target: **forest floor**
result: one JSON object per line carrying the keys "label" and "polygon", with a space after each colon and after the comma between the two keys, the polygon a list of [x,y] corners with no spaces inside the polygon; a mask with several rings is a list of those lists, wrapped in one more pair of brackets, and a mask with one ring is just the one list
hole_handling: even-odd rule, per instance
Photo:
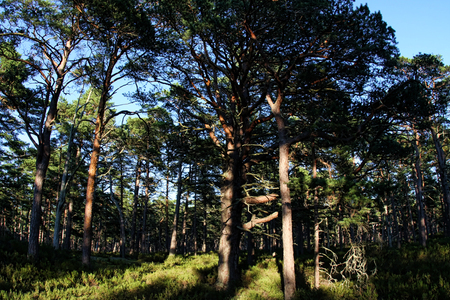
{"label": "forest floor", "polygon": [[[258,253],[254,266],[247,266],[245,252],[242,257],[242,272],[241,281],[235,289],[227,293],[215,290],[214,285],[217,275],[218,258],[216,253],[180,256],[170,259],[163,253],[139,256],[134,259],[121,259],[111,254],[95,254],[92,258],[92,265],[90,269],[83,268],[80,263],[80,252],[53,251],[49,246],[42,246],[40,260],[33,264],[26,260],[26,244],[10,239],[0,238],[0,299],[162,299],[166,300],[193,299],[231,299],[236,300],[259,299],[283,299],[281,260],[268,254]],[[357,245],[342,252],[336,252],[337,260],[333,259],[332,252],[323,250],[327,257],[322,256],[321,288],[313,289],[313,256],[307,253],[296,259],[297,281],[297,299],[448,299],[450,292],[450,240],[441,238],[430,240],[426,249],[414,244],[405,245],[398,249],[371,245],[367,246]]]}

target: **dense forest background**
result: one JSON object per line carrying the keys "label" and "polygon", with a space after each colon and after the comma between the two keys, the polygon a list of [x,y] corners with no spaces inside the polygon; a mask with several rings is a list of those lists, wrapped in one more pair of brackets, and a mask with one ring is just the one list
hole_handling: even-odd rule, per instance
{"label": "dense forest background", "polygon": [[[91,253],[113,253],[124,258],[165,251],[170,256],[213,251],[218,253],[216,288],[229,291],[241,278],[239,258],[245,251],[248,265],[255,264],[257,253],[278,253],[282,260],[284,298],[293,299],[296,289],[295,258],[306,253],[314,254],[314,285],[318,288],[321,262],[331,249],[350,249],[356,258],[363,245],[372,244],[400,249],[405,244],[416,243],[425,248],[430,237],[450,237],[450,195],[447,163],[448,140],[449,70],[439,55],[419,53],[412,58],[401,57],[395,43],[394,30],[366,6],[354,7],[351,0],[298,1],[234,0],[144,1],[136,0],[54,1],[4,0],[0,2],[0,178],[0,235],[27,242],[28,260],[39,261],[41,247],[81,251],[81,264],[91,266]],[[122,110],[124,102],[134,103],[135,110]]]}

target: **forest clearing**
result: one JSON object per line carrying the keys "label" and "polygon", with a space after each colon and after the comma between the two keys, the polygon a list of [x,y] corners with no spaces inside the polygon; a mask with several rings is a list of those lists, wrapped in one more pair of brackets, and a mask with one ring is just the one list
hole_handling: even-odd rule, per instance
{"label": "forest clearing", "polygon": [[7,299],[63,299],[68,298],[129,299],[441,299],[448,294],[450,215],[449,148],[450,68],[439,54],[418,53],[412,57],[401,56],[394,29],[384,21],[382,13],[347,0],[0,0],[0,202],[1,296]]}

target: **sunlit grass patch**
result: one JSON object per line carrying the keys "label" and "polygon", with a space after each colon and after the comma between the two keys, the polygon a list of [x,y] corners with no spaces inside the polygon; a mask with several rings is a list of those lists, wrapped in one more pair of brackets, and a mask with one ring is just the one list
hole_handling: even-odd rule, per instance
{"label": "sunlit grass patch", "polygon": [[247,270],[243,272],[242,279],[242,287],[237,290],[237,295],[235,299],[274,299],[272,300],[283,299],[283,291],[280,273],[275,258],[265,258]]}

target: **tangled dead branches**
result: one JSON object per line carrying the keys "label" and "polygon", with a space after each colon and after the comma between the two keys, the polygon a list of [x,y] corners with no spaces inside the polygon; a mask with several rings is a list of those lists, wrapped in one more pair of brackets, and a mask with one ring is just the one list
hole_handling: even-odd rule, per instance
{"label": "tangled dead branches", "polygon": [[369,271],[371,275],[375,275],[377,268],[374,260],[374,266],[372,270],[368,270],[368,262],[365,254],[365,246],[360,243],[353,243],[350,248],[344,256],[342,262],[340,262],[338,255],[330,249],[324,247],[327,253],[332,253],[329,255],[325,254],[321,254],[330,260],[330,269],[323,271],[328,275],[330,282],[335,282],[339,280],[347,281],[351,279],[356,279],[357,285],[364,285],[369,278]]}

